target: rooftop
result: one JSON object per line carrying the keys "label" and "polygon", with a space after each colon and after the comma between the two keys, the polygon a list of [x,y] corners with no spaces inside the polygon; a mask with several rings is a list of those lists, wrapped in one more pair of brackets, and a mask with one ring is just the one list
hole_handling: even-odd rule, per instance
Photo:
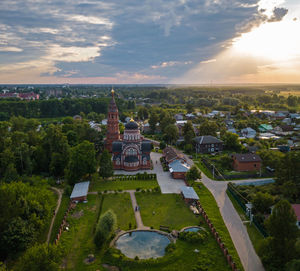
{"label": "rooftop", "polygon": [[87,196],[90,182],[88,181],[86,182],[84,182],[76,183],[73,189],[72,193],[70,197],[71,199],[79,197]]}
{"label": "rooftop", "polygon": [[181,187],[181,191],[182,193],[184,198],[186,199],[190,199],[199,200],[199,198],[197,194],[193,188],[194,187],[183,186]]}
{"label": "rooftop", "polygon": [[174,172],[187,172],[190,168],[191,167],[187,164],[182,161],[184,160],[177,160],[173,161],[173,162],[169,164],[169,170],[171,173]]}
{"label": "rooftop", "polygon": [[248,153],[244,154],[233,154],[233,157],[235,157],[237,161],[242,162],[260,162],[262,161],[259,155],[251,153]]}
{"label": "rooftop", "polygon": [[202,144],[213,144],[222,143],[224,142],[219,139],[215,137],[208,135],[206,136],[201,136],[197,137],[194,139],[197,143]]}
{"label": "rooftop", "polygon": [[293,208],[297,217],[297,221],[300,221],[300,204],[292,204],[292,208]]}

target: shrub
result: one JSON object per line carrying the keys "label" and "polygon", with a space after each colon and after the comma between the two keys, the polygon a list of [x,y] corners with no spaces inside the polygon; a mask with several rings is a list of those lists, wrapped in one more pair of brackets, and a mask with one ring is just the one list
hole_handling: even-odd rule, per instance
{"label": "shrub", "polygon": [[201,231],[195,232],[191,232],[185,231],[187,232],[181,232],[179,235],[179,239],[192,243],[202,243],[205,239],[206,237],[206,233],[204,232],[199,232]]}
{"label": "shrub", "polygon": [[97,247],[99,248],[112,236],[113,232],[115,229],[117,224],[117,220],[116,216],[112,210],[109,210],[103,214],[100,218],[97,225],[96,229],[96,233],[94,239],[94,241]]}
{"label": "shrub", "polygon": [[165,252],[168,253],[172,253],[176,248],[176,247],[175,243],[171,243],[165,248]]}

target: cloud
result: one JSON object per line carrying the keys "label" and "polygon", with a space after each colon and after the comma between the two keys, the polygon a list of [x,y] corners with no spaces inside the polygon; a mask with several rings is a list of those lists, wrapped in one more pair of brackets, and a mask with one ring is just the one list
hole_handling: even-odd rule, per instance
{"label": "cloud", "polygon": [[210,59],[208,60],[203,61],[199,62],[202,64],[206,64],[218,61],[215,59]]}
{"label": "cloud", "polygon": [[22,52],[23,50],[22,48],[14,47],[0,47],[0,52]]}
{"label": "cloud", "polygon": [[73,15],[69,16],[69,14],[66,19],[71,21],[75,21],[79,22],[92,24],[99,25],[104,25],[108,27],[108,28],[112,28],[113,27],[113,23],[108,20],[107,18],[103,18],[91,16],[77,15]]}
{"label": "cloud", "polygon": [[273,15],[268,20],[268,22],[277,22],[282,20],[284,16],[288,13],[288,9],[284,8],[279,8],[275,7],[273,10]]}
{"label": "cloud", "polygon": [[163,62],[158,65],[152,65],[151,67],[152,69],[165,68],[174,66],[179,65],[187,65],[192,63],[192,61],[187,61],[183,62],[177,61],[169,61],[167,62]]}

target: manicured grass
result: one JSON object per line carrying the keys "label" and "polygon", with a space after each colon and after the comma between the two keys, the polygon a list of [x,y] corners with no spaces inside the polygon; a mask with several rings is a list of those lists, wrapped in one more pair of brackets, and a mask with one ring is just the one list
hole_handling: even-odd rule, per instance
{"label": "manicured grass", "polygon": [[201,171],[202,172],[209,178],[212,179],[214,179],[212,174],[211,171],[206,168],[206,167],[199,159],[197,160],[194,159],[194,162],[198,167]]}
{"label": "manicured grass", "polygon": [[[88,195],[88,203],[79,203],[74,210],[68,217],[67,221],[68,221],[70,230],[68,232],[64,231],[59,242],[59,245],[65,248],[65,257],[63,260],[63,265],[66,270],[95,270],[99,269],[100,260],[100,256],[97,255],[97,251],[95,245],[93,241],[94,233],[94,229],[97,222],[97,211],[99,207],[100,201],[100,197],[97,195]],[[93,263],[88,265],[84,263],[84,259],[90,254],[94,254],[96,257],[96,261]]]}
{"label": "manicured grass", "polygon": [[199,225],[200,218],[195,216],[189,209],[183,200],[180,195],[174,194],[147,193],[136,193],[137,204],[140,206],[140,210],[143,222],[145,226],[153,227],[159,229],[159,225],[168,226],[170,230],[174,229],[179,230],[186,226]]}
{"label": "manicured grass", "polygon": [[[261,243],[264,239],[263,235],[261,234],[255,226],[254,224],[246,223],[247,232],[256,252],[257,253],[258,253],[258,249]],[[242,208],[241,207],[231,194],[227,191],[227,195],[228,195],[234,207],[241,218],[243,222],[244,221],[249,220],[246,216]]]}
{"label": "manicured grass", "polygon": [[91,183],[89,191],[103,191],[107,190],[108,191],[121,189],[122,190],[136,190],[137,188],[144,189],[152,189],[158,186],[158,184],[156,180],[139,180],[141,181],[135,180],[128,180],[120,181],[110,180],[102,181],[104,180],[99,180]]}
{"label": "manicured grass", "polygon": [[[116,251],[115,256],[118,257],[113,257],[108,252],[105,256],[103,260],[114,265],[121,267],[121,270],[139,271],[143,270],[152,271],[187,271],[196,270],[219,271],[227,271],[231,270],[228,265],[223,255],[216,242],[210,234],[202,244],[194,244],[179,240],[176,241],[176,248],[174,252],[165,255],[164,257],[152,260],[139,260],[137,261],[128,259],[120,260]],[[196,248],[200,252],[195,252]]]}
{"label": "manicured grass", "polygon": [[228,249],[229,253],[233,258],[234,262],[236,263],[238,268],[243,271],[243,268],[238,255],[231,238],[227,228],[220,213],[219,209],[213,196],[206,187],[202,184],[198,183],[194,185],[194,188],[200,199],[200,202],[205,211],[219,234],[223,242],[226,246]]}
{"label": "manicured grass", "polygon": [[117,194],[104,194],[103,196],[104,198],[102,208],[102,214],[109,209],[110,209],[116,214],[117,218],[118,227],[123,230],[128,230],[129,228],[129,223],[131,223],[131,229],[135,228],[135,224],[136,224],[133,210],[129,193],[121,193]]}
{"label": "manicured grass", "polygon": [[53,226],[50,238],[50,242],[54,242],[60,226],[61,224],[65,213],[68,208],[68,207],[70,200],[69,196],[63,194],[60,207],[57,213]]}

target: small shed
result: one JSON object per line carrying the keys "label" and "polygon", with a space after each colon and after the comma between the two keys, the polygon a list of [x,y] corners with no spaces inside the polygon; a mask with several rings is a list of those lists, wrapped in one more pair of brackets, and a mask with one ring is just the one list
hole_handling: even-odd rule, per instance
{"label": "small shed", "polygon": [[74,187],[71,195],[70,198],[73,201],[83,201],[87,200],[87,196],[89,188],[89,186],[90,182],[88,181],[86,182],[84,182],[76,183]]}
{"label": "small shed", "polygon": [[181,193],[185,202],[188,204],[192,204],[199,200],[199,198],[197,194],[193,188],[193,187],[186,186],[182,186],[181,189]]}

